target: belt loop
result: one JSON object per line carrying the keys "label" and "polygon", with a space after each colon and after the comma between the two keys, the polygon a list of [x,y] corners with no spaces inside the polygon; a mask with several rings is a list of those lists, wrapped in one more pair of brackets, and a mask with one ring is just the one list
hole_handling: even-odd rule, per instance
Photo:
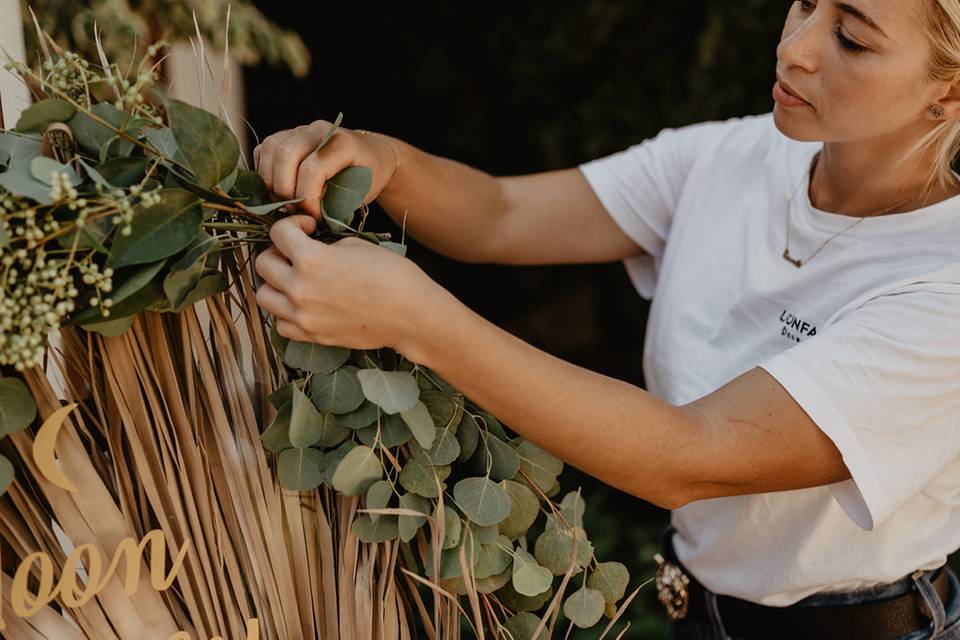
{"label": "belt loop", "polygon": [[706,606],[714,634],[716,634],[718,640],[732,640],[726,631],[720,615],[717,600],[717,594],[708,589],[704,589],[705,593]]}
{"label": "belt loop", "polygon": [[934,624],[933,637],[937,636],[943,631],[946,621],[946,615],[944,605],[931,582],[928,573],[922,570],[918,569],[910,575],[923,599],[926,610],[926,614],[931,618]]}

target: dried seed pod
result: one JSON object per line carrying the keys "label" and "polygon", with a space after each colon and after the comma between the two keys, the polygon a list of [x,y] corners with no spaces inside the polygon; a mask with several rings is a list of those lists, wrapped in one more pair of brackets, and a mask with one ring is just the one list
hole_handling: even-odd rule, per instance
{"label": "dried seed pod", "polygon": [[47,157],[54,159],[64,164],[70,163],[75,154],[75,140],[74,135],[70,127],[63,123],[52,123],[47,128],[42,138],[42,154]]}

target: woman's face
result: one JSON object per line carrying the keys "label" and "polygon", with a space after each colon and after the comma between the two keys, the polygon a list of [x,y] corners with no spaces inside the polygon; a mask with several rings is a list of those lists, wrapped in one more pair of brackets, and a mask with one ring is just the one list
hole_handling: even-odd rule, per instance
{"label": "woman's face", "polygon": [[[934,124],[928,115],[927,107],[945,94],[949,84],[932,82],[925,78],[929,47],[922,23],[921,3],[933,0],[798,0],[791,4],[777,51],[776,77],[809,104],[790,106],[778,99],[773,111],[776,125],[787,136],[797,140],[835,142],[859,141],[902,135],[916,136],[917,129]],[[782,96],[775,84],[774,97]]]}

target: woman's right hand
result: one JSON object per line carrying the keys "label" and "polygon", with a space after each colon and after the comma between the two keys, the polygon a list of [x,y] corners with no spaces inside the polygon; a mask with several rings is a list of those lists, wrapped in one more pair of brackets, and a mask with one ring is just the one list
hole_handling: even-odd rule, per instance
{"label": "woman's right hand", "polygon": [[333,124],[324,120],[317,120],[310,124],[273,133],[253,150],[254,165],[268,189],[284,200],[303,198],[297,205],[305,212],[316,218],[321,216],[320,204],[325,190],[326,181],[347,167],[360,165],[370,168],[373,174],[371,188],[364,200],[366,204],[376,199],[399,168],[400,160],[398,141],[375,133],[339,127],[321,150],[316,149]]}

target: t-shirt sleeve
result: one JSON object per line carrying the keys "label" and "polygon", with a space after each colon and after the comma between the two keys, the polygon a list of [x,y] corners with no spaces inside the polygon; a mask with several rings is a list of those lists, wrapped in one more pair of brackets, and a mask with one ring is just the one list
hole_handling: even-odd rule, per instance
{"label": "t-shirt sleeve", "polygon": [[839,449],[852,478],[829,486],[839,505],[858,526],[871,531],[939,476],[960,454],[960,283],[926,283],[874,298],[846,314],[822,332],[760,363],[790,394]]}
{"label": "t-shirt sleeve", "polygon": [[635,285],[642,296],[651,299],[655,288],[657,270],[669,233],[676,208],[693,166],[710,142],[716,140],[721,129],[742,118],[733,118],[725,121],[708,121],[675,128],[664,128],[656,135],[617,153],[582,164],[579,168],[613,220],[644,251],[626,259],[625,264]]}

